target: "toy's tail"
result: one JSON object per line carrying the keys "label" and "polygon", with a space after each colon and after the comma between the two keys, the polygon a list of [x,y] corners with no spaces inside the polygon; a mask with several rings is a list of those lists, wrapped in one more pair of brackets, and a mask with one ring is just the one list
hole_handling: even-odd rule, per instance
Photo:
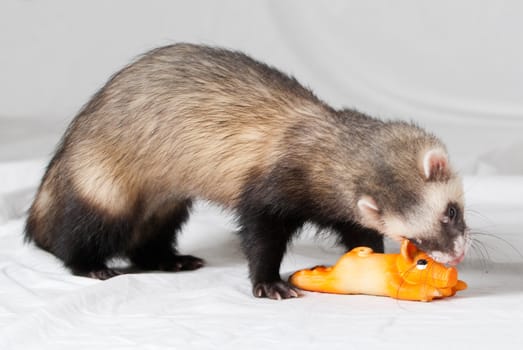
{"label": "toy's tail", "polygon": [[332,273],[332,267],[318,266],[312,269],[298,271],[290,276],[289,280],[291,284],[303,290],[309,291],[329,293],[344,293],[335,287],[337,280]]}
{"label": "toy's tail", "polygon": [[461,280],[458,280],[456,285],[455,287],[456,291],[459,291],[464,290],[468,287],[467,283]]}

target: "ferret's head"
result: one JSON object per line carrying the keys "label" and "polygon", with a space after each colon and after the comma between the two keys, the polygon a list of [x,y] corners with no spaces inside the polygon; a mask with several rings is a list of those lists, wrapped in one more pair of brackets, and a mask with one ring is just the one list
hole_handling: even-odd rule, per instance
{"label": "ferret's head", "polygon": [[382,153],[391,159],[382,159],[373,182],[381,185],[370,188],[372,193],[362,193],[357,203],[358,210],[363,224],[376,229],[387,236],[397,240],[406,238],[413,242],[420,249],[426,252],[438,262],[455,265],[462,261],[470,241],[467,227],[464,218],[464,196],[461,178],[453,172],[449,163],[447,153],[443,146],[436,144],[426,146],[414,144],[403,148]]}

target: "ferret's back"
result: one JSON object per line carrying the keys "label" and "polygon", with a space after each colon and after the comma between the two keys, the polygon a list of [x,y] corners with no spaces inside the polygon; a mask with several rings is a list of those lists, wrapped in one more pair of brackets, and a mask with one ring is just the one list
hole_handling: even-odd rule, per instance
{"label": "ferret's back", "polygon": [[93,195],[93,188],[107,189],[106,194],[122,203],[134,200],[136,195],[156,197],[158,193],[172,192],[175,187],[179,196],[202,197],[225,204],[232,204],[249,174],[263,172],[282,157],[282,142],[288,129],[294,124],[307,123],[306,118],[318,119],[328,108],[311,93],[291,77],[254,60],[241,53],[186,44],[178,44],[151,51],[112,77],[84,108],[71,126],[65,137],[63,158],[76,188],[86,195]]}

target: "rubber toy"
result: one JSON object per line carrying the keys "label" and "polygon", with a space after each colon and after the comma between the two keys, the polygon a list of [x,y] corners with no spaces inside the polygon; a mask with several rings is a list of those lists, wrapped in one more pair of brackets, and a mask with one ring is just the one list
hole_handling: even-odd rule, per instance
{"label": "rubber toy", "polygon": [[370,247],[356,247],[341,257],[335,265],[330,267],[320,266],[310,269],[298,271],[289,278],[291,284],[303,290],[309,291],[340,294],[363,294],[390,297],[403,300],[424,301],[431,301],[436,298],[442,298],[455,295],[457,291],[467,289],[467,284],[457,278],[457,270],[453,267],[448,267],[435,261],[407,240],[403,240],[399,254],[388,254],[374,253]]}

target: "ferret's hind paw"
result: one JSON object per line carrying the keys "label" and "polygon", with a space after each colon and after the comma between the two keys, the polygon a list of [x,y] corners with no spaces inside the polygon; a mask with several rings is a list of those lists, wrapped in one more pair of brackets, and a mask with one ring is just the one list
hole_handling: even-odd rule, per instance
{"label": "ferret's hind paw", "polygon": [[205,264],[204,260],[190,255],[175,255],[172,259],[158,263],[158,269],[162,271],[186,271],[195,270],[200,268],[204,266]]}
{"label": "ferret's hind paw", "polygon": [[86,274],[86,276],[94,279],[105,280],[109,279],[111,278],[122,274],[123,273],[109,268],[105,268],[107,269],[103,269],[91,271]]}

